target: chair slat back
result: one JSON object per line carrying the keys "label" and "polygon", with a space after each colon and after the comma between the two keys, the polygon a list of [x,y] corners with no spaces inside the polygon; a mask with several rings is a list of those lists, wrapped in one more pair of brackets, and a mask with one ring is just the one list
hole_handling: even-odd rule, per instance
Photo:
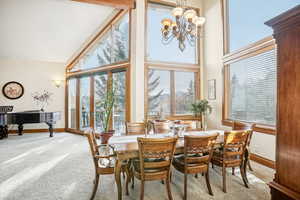
{"label": "chair slat back", "polygon": [[177,140],[177,138],[138,138],[139,152],[140,165],[141,171],[142,176],[144,176],[144,170],[147,169],[153,169],[169,170],[172,162]]}
{"label": "chair slat back", "polygon": [[219,133],[216,133],[210,136],[185,136],[184,139],[184,146],[185,164],[194,163],[209,163],[211,159],[215,144]]}
{"label": "chair slat back", "polygon": [[224,159],[229,160],[238,160],[242,161],[243,159],[243,155],[245,151],[249,135],[249,133],[252,131],[250,130],[242,130],[238,131],[234,131],[226,132],[224,134],[224,144],[223,148],[224,154]]}
{"label": "chair slat back", "polygon": [[170,125],[168,121],[160,122],[155,122],[154,120],[153,125],[154,133],[156,134],[169,133],[170,131]]}
{"label": "chair slat back", "polygon": [[142,123],[134,122],[135,123],[130,122],[126,122],[126,135],[141,135],[145,134],[145,124],[141,122]]}
{"label": "chair slat back", "polygon": [[99,166],[98,159],[95,157],[100,154],[99,153],[97,146],[95,135],[93,130],[91,129],[89,129],[85,131],[85,134],[88,140],[89,146],[90,146],[90,150],[92,155],[95,167],[96,168],[100,167]]}
{"label": "chair slat back", "polygon": [[247,146],[250,146],[250,143],[252,138],[253,132],[254,127],[255,129],[256,124],[252,123],[254,124],[240,122],[238,121],[233,121],[232,130],[251,130],[251,133],[250,131],[247,143]]}

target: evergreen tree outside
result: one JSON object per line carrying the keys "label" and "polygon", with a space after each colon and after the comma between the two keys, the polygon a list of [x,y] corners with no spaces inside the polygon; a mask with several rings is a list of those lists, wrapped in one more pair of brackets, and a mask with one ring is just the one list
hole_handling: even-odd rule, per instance
{"label": "evergreen tree outside", "polygon": [[148,112],[151,115],[155,114],[152,112],[155,111],[159,108],[161,101],[160,103],[160,98],[164,91],[164,89],[162,89],[156,93],[155,92],[160,83],[160,76],[155,77],[153,76],[155,71],[156,70],[150,69],[148,75]]}

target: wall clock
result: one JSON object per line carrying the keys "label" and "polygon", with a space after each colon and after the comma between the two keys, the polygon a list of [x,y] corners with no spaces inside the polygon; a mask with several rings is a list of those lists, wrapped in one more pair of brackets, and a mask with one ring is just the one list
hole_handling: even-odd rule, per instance
{"label": "wall clock", "polygon": [[23,96],[24,92],[24,87],[20,83],[13,81],[7,83],[3,86],[2,91],[2,92],[5,97],[9,99],[17,99]]}

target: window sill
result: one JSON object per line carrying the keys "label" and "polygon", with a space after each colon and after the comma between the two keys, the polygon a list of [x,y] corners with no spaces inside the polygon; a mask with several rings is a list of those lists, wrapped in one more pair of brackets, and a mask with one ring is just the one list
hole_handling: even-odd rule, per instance
{"label": "window sill", "polygon": [[[271,126],[267,126],[259,124],[257,124],[254,129],[253,131],[266,134],[271,135],[276,135],[276,128]],[[225,119],[227,120],[222,120],[222,125],[224,126],[228,126],[232,127],[232,122],[233,124],[232,120],[231,120]]]}
{"label": "window sill", "polygon": [[166,116],[166,119],[169,120],[190,120],[201,121],[201,119],[199,119],[199,118],[192,115],[174,115],[170,116]]}

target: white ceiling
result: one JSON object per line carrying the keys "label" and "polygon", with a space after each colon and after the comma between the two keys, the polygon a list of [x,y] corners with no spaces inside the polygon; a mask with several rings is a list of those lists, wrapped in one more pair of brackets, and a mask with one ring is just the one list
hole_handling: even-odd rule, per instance
{"label": "white ceiling", "polygon": [[112,7],[107,7],[91,4],[76,2],[68,0],[0,0],[0,58],[24,59],[66,63],[73,55],[96,30],[109,18],[114,11]]}

